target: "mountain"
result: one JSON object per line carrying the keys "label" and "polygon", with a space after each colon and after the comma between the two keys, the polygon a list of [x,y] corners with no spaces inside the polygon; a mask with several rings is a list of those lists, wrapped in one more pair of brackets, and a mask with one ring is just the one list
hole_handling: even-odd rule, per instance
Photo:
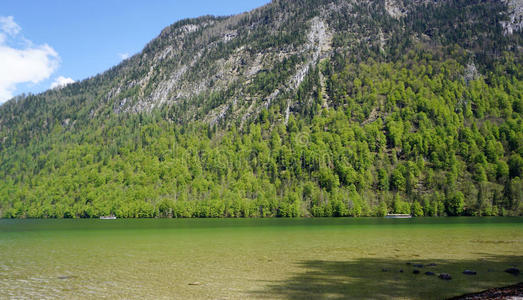
{"label": "mountain", "polygon": [[227,17],[208,16],[180,21],[166,28],[139,53],[100,75],[37,95],[14,98],[0,107],[0,215],[7,217],[95,217],[112,214],[122,217],[354,216],[381,215],[391,212],[421,215],[523,215],[523,167],[522,2],[518,0],[503,1],[427,0],[315,0],[276,0],[251,12]]}

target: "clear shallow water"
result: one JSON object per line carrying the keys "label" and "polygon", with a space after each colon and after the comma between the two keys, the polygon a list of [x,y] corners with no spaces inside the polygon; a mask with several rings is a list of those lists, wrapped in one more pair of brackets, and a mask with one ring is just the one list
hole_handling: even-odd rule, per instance
{"label": "clear shallow water", "polygon": [[[438,299],[522,281],[520,277],[507,274],[502,270],[514,265],[523,270],[523,218],[422,218],[402,220],[376,218],[350,219],[216,219],[80,220],[0,220],[0,298],[111,298],[188,299],[212,299],[279,298],[296,299],[389,298],[394,297]],[[454,278],[450,281],[444,281],[432,276],[423,275],[425,271],[450,273]],[[407,262],[437,265],[422,268],[420,276],[412,274],[413,268]],[[461,274],[466,268],[479,272],[475,277]]]}

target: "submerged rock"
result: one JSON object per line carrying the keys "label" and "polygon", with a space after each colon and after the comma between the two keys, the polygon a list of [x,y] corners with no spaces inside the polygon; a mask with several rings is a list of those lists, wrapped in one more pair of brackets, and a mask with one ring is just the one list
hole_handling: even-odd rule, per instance
{"label": "submerged rock", "polygon": [[431,263],[426,266],[432,267],[433,266],[437,266],[437,264],[435,263]]}
{"label": "submerged rock", "polygon": [[450,299],[455,300],[461,300],[484,299],[520,299],[523,294],[523,282],[515,285],[498,288],[489,289],[478,293],[468,294],[456,297]]}
{"label": "submerged rock", "polygon": [[412,264],[413,267],[419,268],[423,268],[425,266],[422,264]]}
{"label": "submerged rock", "polygon": [[470,270],[467,270],[463,271],[463,274],[468,275],[477,275],[477,272],[475,271]]}
{"label": "submerged rock", "polygon": [[512,267],[513,268],[509,268],[504,271],[506,272],[513,275],[518,275],[520,274],[520,270],[518,268]]}
{"label": "submerged rock", "polygon": [[418,274],[421,272],[419,270],[415,269],[414,271],[413,269],[413,274]]}
{"label": "submerged rock", "polygon": [[438,277],[443,280],[451,280],[452,278],[450,274],[444,273],[440,273]]}
{"label": "submerged rock", "polygon": [[433,272],[428,271],[424,273],[425,275],[432,276],[437,275]]}

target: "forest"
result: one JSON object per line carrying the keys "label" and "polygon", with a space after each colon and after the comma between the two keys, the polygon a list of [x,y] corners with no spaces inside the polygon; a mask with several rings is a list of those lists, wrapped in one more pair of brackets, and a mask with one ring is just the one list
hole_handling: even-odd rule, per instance
{"label": "forest", "polygon": [[[13,156],[3,151],[0,191],[3,217],[52,218],[93,217],[113,214],[118,217],[271,217],[382,216],[388,213],[410,213],[415,216],[498,215],[521,215],[523,207],[523,87],[521,69],[508,57],[488,75],[466,80],[463,75],[468,68],[451,59],[441,60],[429,52],[412,50],[396,63],[372,62],[346,65],[337,72],[330,61],[324,61],[303,83],[297,96],[310,94],[315,95],[314,101],[291,116],[286,125],[278,103],[272,106],[243,128],[219,128],[200,123],[181,126],[165,120],[166,110],[110,119],[101,126],[94,124],[89,131],[73,132],[59,124],[54,127],[50,139],[31,143]],[[328,77],[326,95],[322,95],[319,79],[320,74]]]}

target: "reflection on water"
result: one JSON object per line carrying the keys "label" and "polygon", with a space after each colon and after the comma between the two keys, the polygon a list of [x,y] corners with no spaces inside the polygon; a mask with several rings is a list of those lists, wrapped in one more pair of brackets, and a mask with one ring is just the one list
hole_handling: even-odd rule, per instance
{"label": "reflection on water", "polygon": [[[274,219],[122,220],[0,220],[0,298],[93,298],[103,296],[114,298],[177,298],[230,299],[259,298],[330,298],[357,297],[373,295],[377,297],[404,296],[412,298],[439,298],[498,285],[519,282],[518,278],[502,271],[509,265],[523,266],[523,230],[523,220],[519,218],[454,218],[393,220],[389,219],[368,218],[364,219]],[[437,272],[452,272],[455,278],[449,282],[413,275],[404,265],[409,261],[424,262],[438,262]],[[478,269],[478,274],[474,279],[461,274],[460,268]],[[382,268],[398,271],[382,272]]]}

